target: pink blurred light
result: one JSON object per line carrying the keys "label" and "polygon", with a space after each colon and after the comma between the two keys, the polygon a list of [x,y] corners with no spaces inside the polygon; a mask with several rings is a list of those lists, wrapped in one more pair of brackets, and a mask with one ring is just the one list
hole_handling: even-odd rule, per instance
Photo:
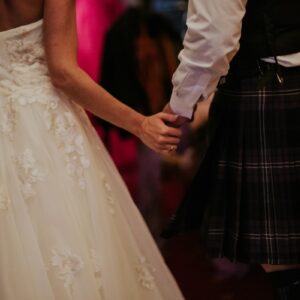
{"label": "pink blurred light", "polygon": [[77,10],[78,43],[78,58],[80,66],[95,80],[99,79],[103,49],[103,45],[106,32],[119,15],[124,11],[124,5],[118,0],[76,0]]}

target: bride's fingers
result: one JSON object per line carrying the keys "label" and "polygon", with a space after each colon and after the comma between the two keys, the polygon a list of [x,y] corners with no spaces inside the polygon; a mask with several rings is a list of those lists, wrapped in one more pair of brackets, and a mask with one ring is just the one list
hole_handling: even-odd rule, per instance
{"label": "bride's fingers", "polygon": [[157,138],[157,140],[158,144],[162,146],[169,145],[178,145],[180,141],[180,139],[175,137],[166,136],[162,136],[162,135]]}
{"label": "bride's fingers", "polygon": [[170,154],[176,151],[177,149],[177,145],[171,144],[167,145],[166,145],[159,147],[158,148],[160,152],[164,152],[166,154]]}
{"label": "bride's fingers", "polygon": [[157,114],[163,121],[173,124],[171,123],[175,123],[178,118],[178,116],[174,114],[165,112],[161,112]]}
{"label": "bride's fingers", "polygon": [[[181,134],[181,129],[173,127],[172,124],[171,120],[174,121],[179,117],[174,115],[163,113],[159,113],[155,116],[158,117],[161,121],[161,127],[160,129],[162,134],[166,136],[172,136],[180,138],[182,133]],[[170,125],[166,125],[168,124],[170,124]],[[167,121],[167,124],[166,123]]]}
{"label": "bride's fingers", "polygon": [[181,137],[182,133],[181,129],[172,127],[170,127],[164,124],[164,128],[163,128],[161,133],[163,134],[161,135],[167,136],[171,136],[179,138]]}

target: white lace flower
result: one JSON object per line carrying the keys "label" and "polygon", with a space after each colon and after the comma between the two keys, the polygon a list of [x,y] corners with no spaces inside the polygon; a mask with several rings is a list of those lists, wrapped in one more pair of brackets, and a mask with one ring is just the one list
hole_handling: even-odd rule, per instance
{"label": "white lace flower", "polygon": [[76,135],[74,141],[75,150],[78,154],[82,155],[84,151],[83,148],[83,139],[82,135]]}
{"label": "white lace flower", "polygon": [[53,249],[52,252],[51,266],[58,268],[58,277],[62,280],[64,281],[64,286],[67,291],[69,297],[72,298],[72,294],[73,292],[72,288],[74,283],[75,277],[83,268],[84,264],[81,258],[67,249]]}
{"label": "white lace flower", "polygon": [[136,271],[138,276],[138,280],[144,288],[151,290],[155,288],[155,279],[153,273],[157,272],[156,271],[153,267],[150,266],[145,257],[144,258],[143,256],[138,258],[138,263],[136,267]]}
{"label": "white lace flower", "polygon": [[9,56],[12,63],[16,64],[31,65],[35,63],[39,63],[42,59],[44,61],[45,53],[42,43],[42,33],[37,39],[35,42],[30,39],[25,39],[19,38],[15,40],[8,40],[6,41],[6,45]]}
{"label": "white lace flower", "polygon": [[41,171],[38,166],[38,163],[33,154],[32,150],[28,149],[26,149],[23,153],[15,158],[15,160],[18,170],[19,170],[18,175],[22,185],[22,192],[25,199],[29,199],[35,196],[36,194],[36,190],[35,192],[34,185],[38,182],[40,182],[45,181],[46,177],[46,173]]}
{"label": "white lace flower", "polygon": [[11,103],[9,102],[8,102],[1,108],[0,127],[0,131],[5,134],[12,138],[12,134],[16,124],[16,112]]}
{"label": "white lace flower", "polygon": [[14,40],[10,40],[6,42],[7,51],[8,51],[10,58],[10,59],[12,62],[16,62],[19,60],[20,54],[20,49],[22,49],[23,45],[23,40],[21,39],[18,39]]}
{"label": "white lace flower", "polygon": [[89,167],[90,165],[90,159],[89,161],[86,157],[82,156],[80,158],[80,162],[83,168],[85,169]]}
{"label": "white lace flower", "polygon": [[53,130],[55,136],[57,140],[59,147],[65,155],[66,169],[67,174],[73,177],[76,181],[80,189],[85,190],[87,183],[85,177],[85,170],[90,167],[90,160],[86,157],[84,147],[84,141],[83,136],[79,133],[79,129],[74,119],[74,116],[70,112],[58,113],[55,110],[46,114],[45,115],[45,119],[47,128]]}
{"label": "white lace flower", "polygon": [[94,249],[90,249],[90,258],[92,265],[94,269],[94,275],[98,283],[99,290],[100,289],[102,288],[102,281],[101,266],[99,262],[99,259],[95,250]]}
{"label": "white lace flower", "polygon": [[[53,131],[57,140],[58,146],[64,154],[67,167],[67,173],[74,178],[80,189],[85,190],[87,183],[85,176],[85,170],[90,167],[90,162],[85,153],[84,144],[84,140],[73,114],[69,111],[61,112],[57,109],[62,99],[60,92],[53,87],[46,62],[44,48],[42,40],[42,31],[26,31],[14,40],[9,39],[5,43],[9,61],[4,68],[7,73],[6,80],[0,80],[0,86],[1,94],[8,103],[5,109],[0,108],[0,131],[7,135],[11,135],[16,127],[17,115],[24,106],[31,105],[43,105],[45,109],[43,116],[46,128]],[[20,178],[23,185],[22,189],[25,197],[30,198],[35,195],[34,184],[42,178],[33,172],[37,171],[32,167],[31,172],[27,174],[23,164],[20,168],[21,172]],[[19,159],[19,165],[22,165],[20,161]],[[32,33],[32,37],[28,38]]]}
{"label": "white lace flower", "polygon": [[101,175],[101,177],[104,189],[106,193],[106,197],[108,205],[109,205],[109,212],[112,214],[110,215],[115,215],[115,211],[114,200],[112,193],[112,189],[110,184],[109,184],[106,176],[103,172]]}
{"label": "white lace flower", "polygon": [[[47,103],[47,108],[53,110],[55,110],[58,106],[58,99],[57,95],[53,95],[53,97],[49,97]],[[51,90],[53,94],[53,89],[51,89]]]}
{"label": "white lace flower", "polygon": [[[7,72],[4,79],[0,80],[0,88],[1,94],[7,102],[6,106],[1,106],[0,123],[0,131],[12,138],[14,129],[16,128],[17,114],[20,107],[37,103],[45,106],[47,110],[53,110],[57,108],[59,97],[51,82],[48,69],[45,58],[45,53],[42,38],[42,31],[36,31],[31,39],[26,36],[32,32],[27,31],[16,39],[7,39],[4,43],[8,57],[8,63],[2,63],[4,72]],[[46,116],[47,125],[49,126],[49,121]]]}

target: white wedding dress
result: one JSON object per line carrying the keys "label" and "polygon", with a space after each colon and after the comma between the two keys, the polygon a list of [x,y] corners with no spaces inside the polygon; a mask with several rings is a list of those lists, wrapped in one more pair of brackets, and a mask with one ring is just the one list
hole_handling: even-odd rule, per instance
{"label": "white wedding dress", "polygon": [[0,300],[7,300],[144,300],[162,299],[171,300],[184,299],[164,262],[112,161],[91,125],[83,109],[70,100],[52,86],[47,69],[42,41],[42,20],[34,23],[9,30],[0,33]]}

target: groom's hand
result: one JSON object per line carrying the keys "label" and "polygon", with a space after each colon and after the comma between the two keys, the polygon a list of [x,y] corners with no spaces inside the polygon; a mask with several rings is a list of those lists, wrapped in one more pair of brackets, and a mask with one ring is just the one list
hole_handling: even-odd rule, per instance
{"label": "groom's hand", "polygon": [[[184,124],[190,121],[188,118],[181,116],[178,115],[175,121],[171,123],[166,124],[173,127],[180,127]],[[164,106],[163,112],[171,114],[172,114],[176,115],[175,114],[172,110],[168,102],[165,107]]]}

